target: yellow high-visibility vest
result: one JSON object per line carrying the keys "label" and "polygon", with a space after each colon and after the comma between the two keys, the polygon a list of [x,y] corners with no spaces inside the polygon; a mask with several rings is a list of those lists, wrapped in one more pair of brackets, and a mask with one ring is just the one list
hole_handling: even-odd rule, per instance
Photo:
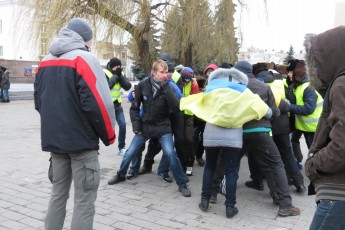
{"label": "yellow high-visibility vest", "polygon": [[[119,82],[114,85],[114,86],[111,90],[111,95],[113,103],[114,101],[118,101],[120,104],[122,101],[121,94],[120,92],[121,86]],[[114,75],[107,69],[103,69],[103,70],[110,80],[110,78]]]}
{"label": "yellow high-visibility vest", "polygon": [[268,83],[272,91],[275,98],[275,100],[277,107],[279,107],[281,99],[285,99],[286,98],[285,93],[284,83],[283,80],[277,79],[272,82],[273,83]]}
{"label": "yellow high-visibility vest", "polygon": [[[321,95],[316,91],[315,91],[318,97],[316,103],[316,107],[313,113],[309,115],[305,116],[306,115],[295,115],[295,126],[297,130],[299,130],[309,132],[315,132],[317,127],[320,116],[322,112],[323,106],[323,99]],[[304,106],[303,95],[305,90],[310,84],[310,82],[306,82],[298,86],[295,90],[296,100],[296,104],[300,106]]]}

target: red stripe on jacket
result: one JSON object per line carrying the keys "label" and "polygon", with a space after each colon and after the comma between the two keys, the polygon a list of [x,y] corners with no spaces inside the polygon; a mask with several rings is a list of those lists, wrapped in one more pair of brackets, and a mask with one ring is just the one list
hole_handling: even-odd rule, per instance
{"label": "red stripe on jacket", "polygon": [[39,68],[49,67],[54,66],[66,66],[75,69],[78,74],[83,78],[94,96],[101,111],[103,119],[105,124],[109,142],[112,145],[115,141],[115,132],[113,128],[107,111],[103,101],[96,87],[97,78],[87,62],[81,57],[77,55],[76,59],[70,60],[64,59],[50,60],[44,61],[40,63]]}

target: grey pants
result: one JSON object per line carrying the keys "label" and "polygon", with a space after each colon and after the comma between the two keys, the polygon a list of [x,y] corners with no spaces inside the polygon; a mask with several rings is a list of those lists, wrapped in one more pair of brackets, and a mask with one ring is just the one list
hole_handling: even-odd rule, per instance
{"label": "grey pants", "polygon": [[71,225],[71,230],[92,230],[93,226],[93,220],[95,212],[95,207],[94,203],[97,197],[97,192],[100,181],[100,168],[98,158],[98,151],[94,150],[95,151],[86,151],[78,154],[60,155],[51,152],[51,164],[49,170],[49,178],[52,183],[52,189],[48,209],[45,220],[45,230],[62,230],[66,214],[66,204],[69,197],[69,192],[73,178],[75,191],[74,202],[74,207]]}

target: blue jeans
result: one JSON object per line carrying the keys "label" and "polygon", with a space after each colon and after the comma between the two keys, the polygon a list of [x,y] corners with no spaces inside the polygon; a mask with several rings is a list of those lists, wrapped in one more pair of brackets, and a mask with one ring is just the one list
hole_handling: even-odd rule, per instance
{"label": "blue jeans", "polygon": [[239,177],[238,174],[240,166],[240,161],[241,157],[240,153],[240,149],[236,148],[209,148],[205,147],[206,157],[206,163],[203,176],[202,193],[201,195],[202,199],[210,200],[211,196],[214,174],[217,164],[218,155],[222,152],[224,159],[224,166],[226,181],[226,198],[225,205],[227,206],[234,207],[236,203],[236,197],[237,181]]}
{"label": "blue jeans", "polygon": [[116,122],[117,122],[119,127],[118,142],[118,146],[119,150],[122,149],[124,149],[126,144],[125,145],[126,133],[126,123],[124,114],[123,109],[120,103],[114,103],[115,112]]}
{"label": "blue jeans", "polygon": [[7,89],[3,89],[3,100],[9,100],[9,90]]}
{"label": "blue jeans", "polygon": [[142,159],[142,152],[144,151],[145,147],[145,142],[142,146],[134,156],[131,162],[130,169],[129,171],[133,174],[137,175],[140,168],[141,163]]}
{"label": "blue jeans", "polygon": [[325,200],[321,200],[318,204],[311,224],[309,230],[329,230],[327,229],[336,230],[344,230],[345,228],[345,201],[337,201]]}
{"label": "blue jeans", "polygon": [[[161,145],[163,153],[169,160],[171,170],[175,178],[176,182],[179,187],[186,185],[186,179],[180,162],[176,152],[174,148],[174,144],[172,134],[166,134],[158,138]],[[124,156],[119,169],[118,174],[123,177],[127,174],[127,171],[131,162],[137,155],[142,153],[141,149],[143,145],[149,138],[142,135],[135,135],[131,143]]]}

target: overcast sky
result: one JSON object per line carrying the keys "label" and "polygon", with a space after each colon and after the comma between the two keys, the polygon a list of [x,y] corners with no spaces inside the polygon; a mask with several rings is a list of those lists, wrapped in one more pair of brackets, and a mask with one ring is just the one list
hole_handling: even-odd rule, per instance
{"label": "overcast sky", "polygon": [[[264,0],[246,0],[248,8],[242,10],[242,14],[240,14],[240,10],[237,6],[237,12],[234,19],[237,23],[241,22],[238,26],[243,35],[243,43],[244,47],[249,47],[253,46],[258,48],[277,51],[281,50],[288,51],[290,44],[294,47],[295,53],[304,48],[303,44],[305,33],[321,33],[334,27],[336,2],[345,2],[345,0],[267,0],[267,11],[265,9]],[[267,18],[266,11],[269,17]],[[343,15],[345,16],[345,11]]]}

